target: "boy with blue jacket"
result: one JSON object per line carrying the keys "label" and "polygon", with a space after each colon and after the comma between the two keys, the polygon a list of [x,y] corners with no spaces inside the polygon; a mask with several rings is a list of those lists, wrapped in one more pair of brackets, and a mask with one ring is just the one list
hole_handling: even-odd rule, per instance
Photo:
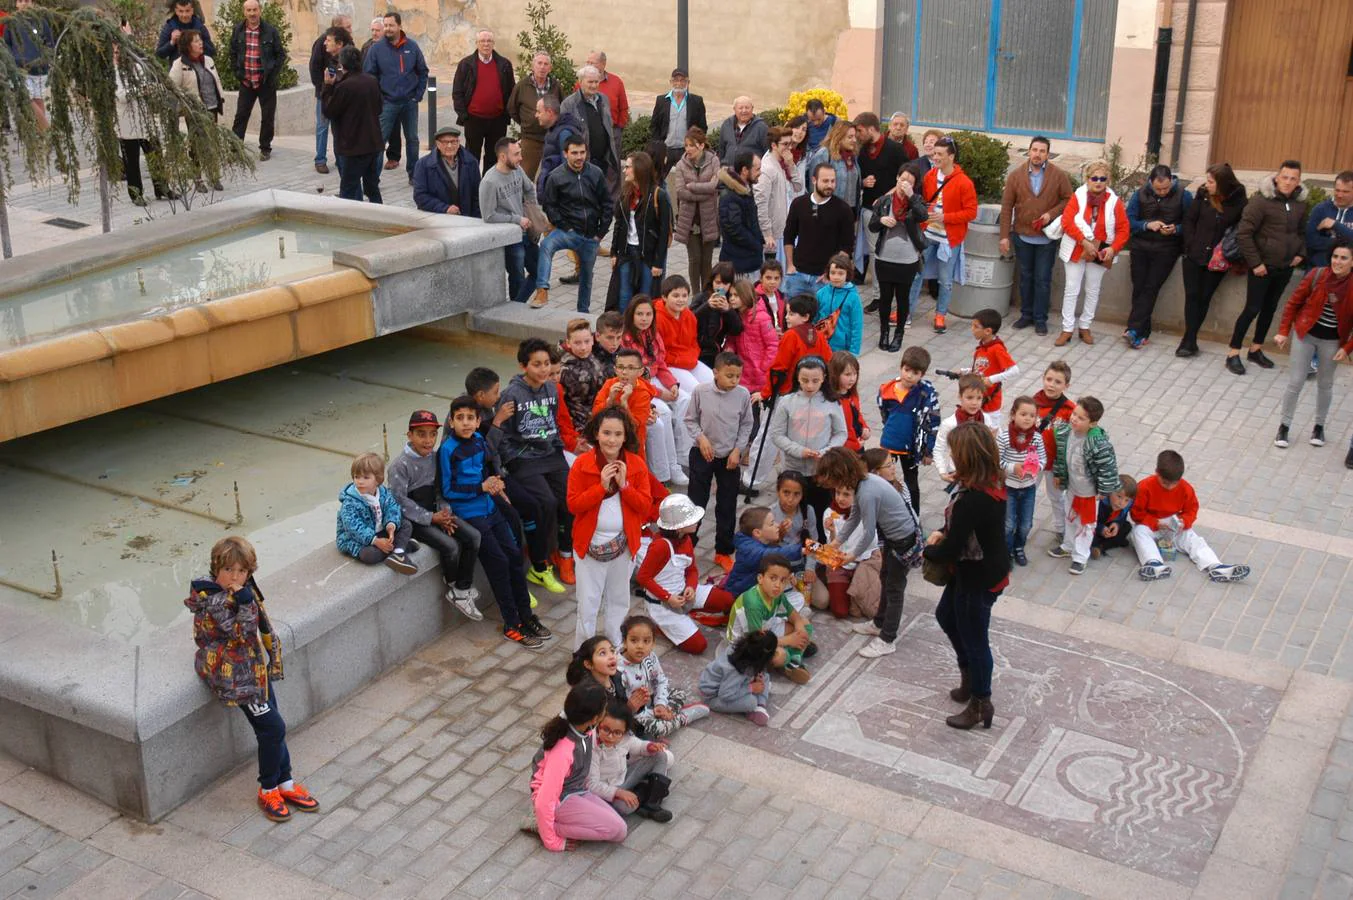
{"label": "boy with blue jacket", "polygon": [[407,556],[419,548],[417,542],[411,539],[412,523],[402,515],[399,503],[384,485],[385,468],[382,458],[374,453],[364,453],[355,458],[351,467],[352,482],[341,491],[337,522],[336,544],[340,551],[366,564],[373,565],[383,562],[396,571],[410,576],[419,570]]}
{"label": "boy with blue jacket", "polygon": [[941,420],[938,395],[932,383],[924,378],[931,361],[929,352],[921,347],[911,346],[902,351],[898,378],[880,386],[877,401],[883,423],[880,444],[901,468],[914,510],[920,514],[919,466],[931,464]]}
{"label": "boy with blue jacket", "polygon": [[497,453],[479,431],[480,411],[478,403],[469,396],[461,396],[451,403],[447,435],[438,451],[439,482],[444,497],[480,535],[479,560],[492,587],[504,622],[503,634],[506,639],[531,649],[538,649],[553,635],[532,612],[522,552],[511,525],[497,505],[506,499],[506,489]]}

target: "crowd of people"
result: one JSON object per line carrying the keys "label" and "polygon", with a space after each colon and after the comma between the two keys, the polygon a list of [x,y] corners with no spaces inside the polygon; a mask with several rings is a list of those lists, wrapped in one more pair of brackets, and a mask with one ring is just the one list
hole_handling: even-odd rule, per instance
{"label": "crowd of people", "polygon": [[[993,725],[990,610],[1027,558],[1040,488],[1057,538],[1046,551],[1076,576],[1118,548],[1132,547],[1141,580],[1167,579],[1180,553],[1215,584],[1244,580],[1248,566],[1220,561],[1196,527],[1200,508],[1180,452],[1166,448],[1143,478],[1121,473],[1105,423],[1112,406],[1090,395],[1071,399],[1072,367],[1060,359],[1045,366],[1038,392],[1005,397],[1021,370],[1001,338],[1003,315],[985,308],[971,319],[972,363],[958,372],[946,417],[926,348],[904,342],[925,279],[937,282],[933,332],[947,332],[949,295],[964,271],[964,242],[978,204],[954,140],[933,129],[913,144],[906,115],[835,118],[813,101],[803,116],[769,128],[740,97],[711,148],[706,108],[680,68],[654,106],[649,148],[621,157],[619,135],[630,115],[623,83],[594,52],[570,92],[553,78],[547,53],[532,58],[530,78],[518,83],[487,31],[457,68],[454,94],[459,124],[438,130],[431,153],[416,161],[415,107],[425,86],[426,64],[391,12],[363,52],[337,22],[321,39],[317,113],[333,132],[345,196],[374,199],[400,122],[419,208],[519,226],[522,240],[504,250],[506,300],[545,306],[556,252],[574,254],[578,314],[590,313],[592,268],[600,254],[612,261],[605,311],[571,320],[556,338],[522,340],[511,380],[477,367],[445,414],[412,412],[406,446],[389,463],[373,453],[356,458],[339,500],[337,549],[356,560],[411,576],[437,558],[448,601],[468,619],[482,620],[474,564],[483,564],[507,640],[535,652],[555,637],[536,609],[572,589],[576,603],[564,714],[546,724],[532,771],[530,827],[552,851],[578,840],[623,840],[629,814],[667,822],[674,732],[717,712],[768,726],[772,683],[806,684],[816,650],[813,610],[850,620],[864,658],[896,653],[909,573],[943,588],[935,617],[953,647],[959,675],[947,724],[960,730]],[[1297,266],[1311,265],[1282,313],[1276,341],[1295,350],[1276,444],[1284,448],[1310,364],[1319,378],[1314,444],[1323,443],[1334,367],[1352,349],[1353,171],[1339,175],[1333,199],[1306,217],[1298,164],[1289,160],[1249,199],[1227,165],[1213,166],[1195,195],[1162,165],[1125,201],[1112,190],[1107,162],[1088,163],[1080,187],[1050,160],[1049,140],[1038,136],[1005,182],[1000,249],[1018,260],[1022,306],[1013,326],[1047,334],[1054,258],[1067,267],[1061,326],[1053,345],[1090,342],[1100,283],[1121,250],[1130,250],[1134,302],[1123,338],[1135,350],[1147,345],[1157,294],[1182,256],[1189,326],[1175,354],[1191,358],[1216,285],[1238,263],[1248,267],[1247,307],[1236,324],[1226,368],[1243,375],[1239,354],[1254,324],[1247,360],[1271,368],[1262,348],[1283,290]],[[294,780],[270,680],[280,675],[280,648],[264,613],[253,548],[233,537],[213,549],[211,573],[192,584],[198,671],[223,701],[243,708],[259,738],[260,806],[274,820],[319,804]],[[875,387],[860,384],[864,315],[878,313],[881,351],[898,354],[897,376]],[[671,685],[655,649],[660,639],[707,662],[695,686]],[[945,492],[943,519],[927,530],[920,517],[922,489]],[[667,248],[676,240],[688,249],[687,274],[668,271]],[[714,569],[703,573],[696,561],[699,541],[712,541]],[[858,287],[871,267],[877,291],[866,308]],[[877,435],[862,412],[870,400],[880,412]],[[352,129],[352,114],[380,127]]]}

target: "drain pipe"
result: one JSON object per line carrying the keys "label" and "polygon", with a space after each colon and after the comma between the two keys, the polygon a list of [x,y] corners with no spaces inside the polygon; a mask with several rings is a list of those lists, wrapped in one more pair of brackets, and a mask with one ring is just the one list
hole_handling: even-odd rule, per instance
{"label": "drain pipe", "polygon": [[1177,89],[1177,101],[1170,157],[1172,166],[1178,170],[1184,114],[1191,60],[1191,54],[1195,30],[1197,0],[1189,0],[1185,37],[1179,82]]}
{"label": "drain pipe", "polygon": [[1173,0],[1160,0],[1154,76],[1150,108],[1146,152],[1148,159],[1159,159],[1162,139],[1164,113],[1172,39],[1172,12]]}

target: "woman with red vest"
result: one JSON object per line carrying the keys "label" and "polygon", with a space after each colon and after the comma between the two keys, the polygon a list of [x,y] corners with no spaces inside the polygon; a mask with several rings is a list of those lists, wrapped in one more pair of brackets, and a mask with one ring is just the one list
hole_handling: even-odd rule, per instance
{"label": "woman with red vest", "polygon": [[[1062,307],[1062,331],[1054,343],[1058,347],[1069,343],[1077,326],[1082,343],[1094,344],[1091,329],[1104,276],[1129,239],[1130,229],[1124,203],[1109,186],[1110,166],[1104,159],[1087,163],[1083,171],[1085,183],[1076,190],[1064,210],[1062,218],[1063,233],[1059,255],[1065,265],[1065,289]],[[1078,323],[1075,306],[1083,283],[1085,287],[1084,307]]]}
{"label": "woman with red vest", "polygon": [[603,612],[605,634],[615,647],[621,645],[620,625],[629,612],[632,563],[639,548],[641,526],[647,521],[652,503],[648,471],[637,449],[636,427],[629,414],[619,407],[608,407],[593,415],[583,432],[593,450],[578,456],[568,476],[567,505],[574,518],[573,539],[575,558],[577,616],[574,649],[596,633],[597,612]]}

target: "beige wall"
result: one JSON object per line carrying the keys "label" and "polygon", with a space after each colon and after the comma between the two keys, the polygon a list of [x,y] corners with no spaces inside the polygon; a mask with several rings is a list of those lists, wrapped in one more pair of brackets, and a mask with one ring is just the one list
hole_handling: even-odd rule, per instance
{"label": "beige wall", "polygon": [[1174,41],[1166,99],[1162,156],[1175,169],[1193,175],[1201,174],[1214,160],[1210,156],[1215,108],[1221,70],[1221,52],[1225,31],[1227,0],[1197,0],[1195,28],[1185,104],[1179,160],[1168,160],[1173,137],[1187,19],[1188,2],[1176,0],[1172,12]]}

